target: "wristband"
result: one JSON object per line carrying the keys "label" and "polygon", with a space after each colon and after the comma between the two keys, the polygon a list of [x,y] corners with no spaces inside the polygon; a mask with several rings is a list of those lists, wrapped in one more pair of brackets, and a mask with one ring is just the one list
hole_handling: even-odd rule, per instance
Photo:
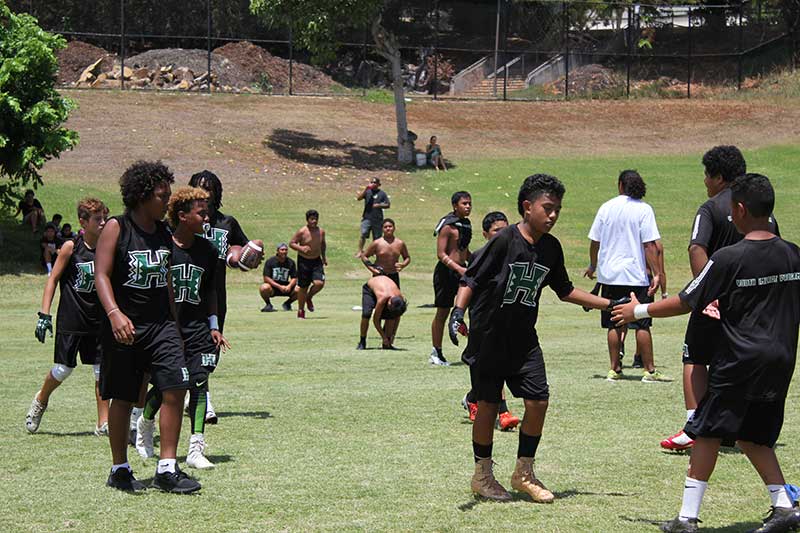
{"label": "wristband", "polygon": [[651,318],[648,312],[649,304],[637,304],[634,308],[634,318],[637,320],[645,319],[646,318]]}
{"label": "wristband", "polygon": [[119,308],[117,307],[115,307],[106,313],[109,318],[111,314],[116,311],[119,311]]}
{"label": "wristband", "polygon": [[233,253],[231,252],[229,252],[226,257],[225,261],[227,266],[230,268],[235,268],[230,264],[230,260],[233,255]]}
{"label": "wristband", "polygon": [[219,330],[219,326],[218,317],[217,315],[210,315],[208,318],[209,328],[212,330]]}

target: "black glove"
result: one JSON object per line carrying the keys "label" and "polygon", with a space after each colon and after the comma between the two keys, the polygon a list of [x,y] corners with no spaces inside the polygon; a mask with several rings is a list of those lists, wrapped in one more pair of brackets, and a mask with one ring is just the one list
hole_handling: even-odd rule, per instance
{"label": "black glove", "polygon": [[464,310],[455,306],[451,313],[448,325],[448,331],[451,342],[458,347],[458,335],[468,336],[469,331],[464,319]]}
{"label": "black glove", "polygon": [[631,302],[631,298],[626,296],[621,298],[615,299],[611,299],[609,304],[606,308],[606,312],[612,312],[614,308],[619,305],[624,305]]}
{"label": "black glove", "polygon": [[51,315],[38,312],[38,319],[35,331],[35,336],[39,342],[43,343],[45,342],[46,332],[49,331],[51,337],[53,336],[52,319]]}

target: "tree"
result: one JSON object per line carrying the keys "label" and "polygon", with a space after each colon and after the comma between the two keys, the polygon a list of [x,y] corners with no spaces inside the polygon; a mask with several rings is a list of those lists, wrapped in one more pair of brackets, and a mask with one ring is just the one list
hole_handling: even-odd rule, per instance
{"label": "tree", "polygon": [[39,171],[46,161],[75,146],[78,140],[78,134],[61,126],[74,106],[71,101],[61,96],[54,88],[57,65],[54,50],[64,47],[66,43],[62,37],[52,35],[42,30],[32,16],[24,14],[13,14],[3,0],[0,0],[0,206],[11,207],[19,197],[18,190],[30,183],[35,187],[43,183]]}
{"label": "tree", "polygon": [[382,23],[381,15],[389,2],[382,0],[251,0],[251,11],[270,25],[283,25],[291,28],[295,42],[311,52],[317,59],[324,60],[333,58],[337,44],[337,32],[344,28],[370,26],[372,36],[376,46],[376,51],[390,62],[392,71],[396,118],[398,157],[399,163],[410,164],[413,160],[413,144],[408,132],[400,47],[397,39]]}

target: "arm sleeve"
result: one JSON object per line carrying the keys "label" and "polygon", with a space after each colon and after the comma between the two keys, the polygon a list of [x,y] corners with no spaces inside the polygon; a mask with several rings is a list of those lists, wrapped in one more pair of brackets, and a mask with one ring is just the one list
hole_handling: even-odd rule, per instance
{"label": "arm sleeve", "polygon": [[650,206],[648,206],[642,218],[642,221],[640,225],[640,242],[643,243],[652,242],[661,238],[658,230],[654,212]]}
{"label": "arm sleeve", "polygon": [[713,222],[710,210],[705,204],[698,209],[693,225],[690,241],[690,245],[698,245],[708,249],[712,237],[713,229]]}
{"label": "arm sleeve", "polygon": [[489,241],[484,247],[474,254],[474,260],[470,263],[468,268],[462,277],[460,282],[473,289],[486,286],[489,280],[497,274],[499,270],[507,248],[507,240],[500,235]]}
{"label": "arm sleeve", "polygon": [[229,238],[229,245],[234,245],[243,246],[248,243],[249,240],[241,228],[238,222],[235,218],[232,218],[231,231]]}
{"label": "arm sleeve", "polygon": [[561,299],[567,296],[573,291],[574,287],[566,271],[564,259],[563,250],[559,242],[554,239],[557,253],[557,261],[553,268],[549,273],[547,277],[546,282],[557,295]]}
{"label": "arm sleeve", "polygon": [[725,295],[730,283],[727,266],[729,262],[727,255],[718,253],[713,254],[697,277],[688,284],[679,294],[680,299],[693,309],[703,309],[711,302]]}

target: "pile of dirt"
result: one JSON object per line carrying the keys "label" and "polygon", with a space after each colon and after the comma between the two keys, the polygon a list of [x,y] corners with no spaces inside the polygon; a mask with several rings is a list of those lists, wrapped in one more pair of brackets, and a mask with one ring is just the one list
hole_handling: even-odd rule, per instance
{"label": "pile of dirt", "polygon": [[[206,50],[194,49],[167,48],[151,50],[126,59],[125,65],[135,70],[139,68],[146,68],[153,71],[171,67],[176,68],[184,67],[194,73],[206,73],[208,69],[208,55]],[[217,85],[243,88],[251,84],[248,76],[240,67],[219,54],[211,53],[211,66],[213,75]]]}
{"label": "pile of dirt", "polygon": [[[242,72],[248,85],[255,85],[265,92],[288,92],[289,84],[289,60],[274,56],[264,49],[247,41],[241,41],[227,44],[214,50],[213,53],[227,59]],[[293,92],[306,93],[314,93],[329,92],[333,86],[342,87],[327,75],[312,66],[294,61],[292,67],[292,82]]]}
{"label": "pile of dirt", "polygon": [[76,40],[68,43],[66,47],[56,53],[58,65],[57,83],[66,85],[77,82],[81,74],[85,68],[94,63],[99,59],[104,58],[100,65],[102,70],[111,70],[115,61],[117,58],[116,54],[112,54],[102,48],[80,41]]}
{"label": "pile of dirt", "polygon": [[[598,64],[589,64],[570,71],[569,76],[569,93],[575,95],[605,93],[611,93],[624,87],[624,82],[614,70],[608,68]],[[564,91],[565,76],[544,86],[547,90],[556,94]]]}

